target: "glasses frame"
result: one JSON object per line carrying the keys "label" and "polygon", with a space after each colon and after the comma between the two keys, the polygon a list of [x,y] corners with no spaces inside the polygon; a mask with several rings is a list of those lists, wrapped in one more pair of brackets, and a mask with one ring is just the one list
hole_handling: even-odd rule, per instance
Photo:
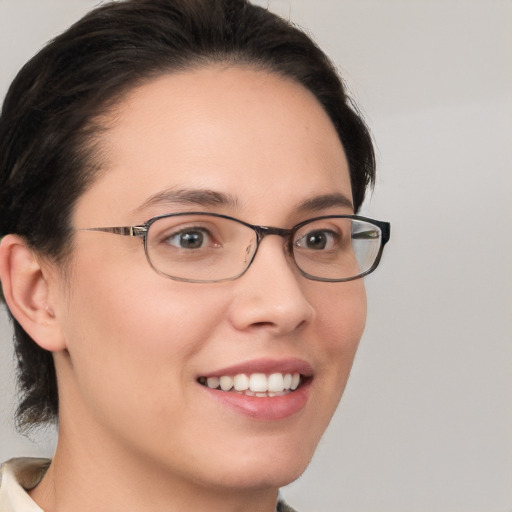
{"label": "glasses frame", "polygon": [[[235,280],[242,276],[248,270],[255,258],[261,241],[267,236],[272,235],[283,237],[286,241],[286,247],[300,273],[307,279],[324,282],[346,282],[362,278],[375,270],[380,262],[384,247],[390,238],[390,223],[356,215],[324,215],[305,220],[289,229],[269,226],[254,225],[227,215],[216,213],[191,211],[165,214],[153,217],[143,224],[131,226],[82,228],[78,231],[87,231],[102,232],[131,237],[142,238],[147,261],[154,270],[161,275],[177,281],[195,283],[214,283]],[[242,272],[235,276],[216,280],[198,280],[176,277],[165,273],[154,266],[148,252],[147,235],[152,224],[163,218],[185,216],[189,215],[217,217],[234,221],[251,229],[256,233],[256,247],[250,260]],[[336,279],[317,277],[307,273],[300,268],[296,261],[292,245],[293,235],[301,228],[309,223],[328,218],[344,218],[357,220],[372,224],[378,227],[381,232],[380,245],[379,250],[372,266],[364,272],[353,277]]]}

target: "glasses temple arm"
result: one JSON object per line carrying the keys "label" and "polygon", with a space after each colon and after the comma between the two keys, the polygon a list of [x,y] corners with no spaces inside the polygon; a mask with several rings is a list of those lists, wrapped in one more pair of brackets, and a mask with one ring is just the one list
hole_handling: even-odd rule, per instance
{"label": "glasses temple arm", "polygon": [[145,226],[128,226],[124,227],[105,227],[89,228],[81,229],[81,231],[94,231],[105,232],[125,236],[140,237],[144,237],[149,229]]}

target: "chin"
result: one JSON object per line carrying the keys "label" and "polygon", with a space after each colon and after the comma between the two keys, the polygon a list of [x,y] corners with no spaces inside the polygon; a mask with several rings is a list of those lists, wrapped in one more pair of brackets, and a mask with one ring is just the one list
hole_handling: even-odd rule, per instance
{"label": "chin", "polygon": [[308,466],[314,453],[314,448],[294,444],[293,446],[285,446],[279,449],[266,450],[262,449],[255,453],[250,453],[243,455],[236,455],[233,451],[229,462],[225,461],[223,467],[219,468],[218,477],[223,473],[222,484],[231,488],[259,489],[278,488],[288,485],[302,475]]}
{"label": "chin", "polygon": [[216,482],[223,488],[255,491],[269,489],[279,489],[289,484],[299,478],[308,466],[309,460],[307,463],[298,465],[287,464],[284,468],[279,462],[271,467],[267,464],[257,469],[243,473],[238,471],[230,474],[225,474],[221,482]]}

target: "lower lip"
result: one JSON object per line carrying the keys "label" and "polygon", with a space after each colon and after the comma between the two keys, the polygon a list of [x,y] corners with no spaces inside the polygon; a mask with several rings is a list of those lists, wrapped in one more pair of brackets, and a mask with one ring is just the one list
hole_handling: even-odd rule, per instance
{"label": "lower lip", "polygon": [[308,400],[311,382],[310,378],[296,390],[285,395],[270,397],[256,397],[234,392],[227,392],[202,386],[203,389],[220,402],[235,411],[253,419],[263,421],[273,421],[285,419],[297,413],[304,408]]}

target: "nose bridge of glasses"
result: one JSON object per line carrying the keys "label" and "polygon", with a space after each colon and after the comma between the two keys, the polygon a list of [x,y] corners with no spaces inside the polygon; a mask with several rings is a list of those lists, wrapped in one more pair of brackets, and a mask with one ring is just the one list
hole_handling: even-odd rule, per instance
{"label": "nose bridge of glasses", "polygon": [[270,235],[273,235],[281,237],[284,239],[284,243],[283,247],[284,249],[285,257],[289,257],[293,258],[292,253],[293,252],[291,238],[294,232],[294,229],[288,229],[269,226],[251,226],[257,235],[257,241],[256,246],[249,265],[251,265],[254,260],[259,249],[259,245],[264,238]]}
{"label": "nose bridge of glasses", "polygon": [[256,242],[251,255],[250,260],[246,259],[246,271],[251,266],[256,257],[256,253],[259,252],[260,243],[266,236],[274,235],[284,239],[284,248],[285,258],[292,257],[291,252],[292,252],[291,245],[291,237],[295,231],[294,229],[279,228],[270,226],[249,225],[256,234]]}
{"label": "nose bridge of glasses", "polygon": [[286,239],[293,233],[293,229],[289,229],[267,226],[252,226],[258,237],[258,241],[261,241],[265,237],[269,235],[276,235],[282,237]]}

